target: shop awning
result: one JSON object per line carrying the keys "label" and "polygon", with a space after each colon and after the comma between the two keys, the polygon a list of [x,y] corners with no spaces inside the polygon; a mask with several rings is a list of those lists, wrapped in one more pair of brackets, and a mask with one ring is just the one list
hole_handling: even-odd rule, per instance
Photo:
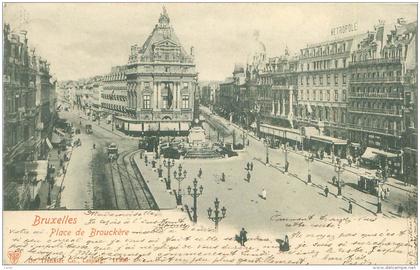
{"label": "shop awning", "polygon": [[361,157],[363,159],[371,160],[373,161],[377,159],[378,155],[375,153],[374,152],[375,149],[370,147],[367,147],[364,153]]}
{"label": "shop awning", "polygon": [[39,160],[37,161],[25,162],[25,171],[30,175],[35,177],[36,181],[43,181],[46,179],[48,171],[48,161],[46,160]]}
{"label": "shop awning", "polygon": [[374,153],[378,155],[383,156],[387,158],[395,158],[399,157],[399,155],[394,153],[387,152],[382,150],[376,149],[374,149],[373,152]]}
{"label": "shop awning", "polygon": [[52,149],[53,147],[49,139],[50,138],[46,138],[46,141],[45,139],[47,146],[48,144],[49,149]]}
{"label": "shop awning", "polygon": [[326,136],[325,136],[317,135],[319,136],[311,135],[310,138],[312,140],[323,142],[330,144],[339,145],[347,145],[347,141],[345,140],[340,139],[332,137]]}

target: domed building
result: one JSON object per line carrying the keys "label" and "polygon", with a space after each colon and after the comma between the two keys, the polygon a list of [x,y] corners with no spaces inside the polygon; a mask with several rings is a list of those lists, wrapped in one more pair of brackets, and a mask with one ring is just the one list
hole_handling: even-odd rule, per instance
{"label": "domed building", "polygon": [[115,116],[116,128],[133,135],[187,135],[193,118],[193,112],[198,73],[196,71],[193,48],[188,53],[183,47],[170,23],[170,18],[164,7],[157,24],[142,46],[132,45],[126,71],[127,87],[127,113],[129,117]]}

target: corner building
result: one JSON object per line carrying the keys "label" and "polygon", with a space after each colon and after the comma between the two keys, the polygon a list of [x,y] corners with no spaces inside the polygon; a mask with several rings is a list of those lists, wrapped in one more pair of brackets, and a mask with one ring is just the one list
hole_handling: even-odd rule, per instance
{"label": "corner building", "polygon": [[117,128],[131,135],[187,135],[193,118],[193,112],[197,80],[197,76],[192,47],[189,54],[185,51],[170,24],[170,19],[164,7],[159,19],[152,32],[142,46],[132,45],[126,72],[127,86],[127,112],[130,117],[115,117],[115,123]]}

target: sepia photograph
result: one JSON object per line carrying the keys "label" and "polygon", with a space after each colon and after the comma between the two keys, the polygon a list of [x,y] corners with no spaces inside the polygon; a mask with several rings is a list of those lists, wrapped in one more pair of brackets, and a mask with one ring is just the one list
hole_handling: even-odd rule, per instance
{"label": "sepia photograph", "polygon": [[257,264],[312,265],[316,264],[389,265],[417,265],[418,192],[417,188],[418,70],[417,3],[63,3],[3,3],[3,133],[3,264]]}

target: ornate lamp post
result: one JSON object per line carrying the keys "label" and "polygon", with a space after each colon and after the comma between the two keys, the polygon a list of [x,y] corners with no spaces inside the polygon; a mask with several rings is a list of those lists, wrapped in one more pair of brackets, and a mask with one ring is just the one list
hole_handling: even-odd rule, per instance
{"label": "ornate lamp post", "polygon": [[307,160],[308,167],[307,167],[308,169],[308,173],[307,184],[312,184],[311,177],[311,169],[310,165],[314,160],[313,154],[311,153],[309,153],[305,158],[306,162]]}
{"label": "ornate lamp post", "polygon": [[335,171],[337,174],[337,189],[338,189],[337,193],[337,197],[341,198],[342,194],[341,193],[341,180],[340,178],[341,174],[344,170],[344,164],[343,164],[340,162],[338,162],[335,166]]}
{"label": "ornate lamp post", "polygon": [[199,188],[197,188],[198,181],[197,183],[197,181],[195,177],[193,183],[193,188],[190,187],[192,186],[188,186],[187,190],[189,195],[193,198],[193,208],[191,209],[193,212],[193,216],[192,220],[195,224],[197,221],[197,198],[201,195],[202,195],[203,190],[203,186],[201,184]]}
{"label": "ornate lamp post", "polygon": [[172,158],[172,161],[169,157],[168,159],[163,161],[164,166],[168,169],[167,178],[165,182],[166,182],[166,189],[170,191],[171,189],[171,185],[170,172],[171,168],[175,165],[175,162]]}
{"label": "ornate lamp post", "polygon": [[176,194],[176,197],[177,205],[182,205],[182,201],[181,186],[181,182],[186,178],[187,172],[186,170],[182,171],[182,165],[180,164],[179,163],[178,170],[177,172],[175,169],[174,173],[174,177],[178,182],[178,190]]}
{"label": "ornate lamp post", "polygon": [[[221,211],[219,209],[219,205],[220,203],[217,197],[214,202],[215,209],[214,210],[214,216],[212,216],[213,209],[210,206],[207,211],[208,213],[208,218],[215,223],[215,228],[217,232],[219,222],[224,218],[226,217],[226,208],[224,207],[221,208]],[[221,217],[219,214],[221,213]]]}

